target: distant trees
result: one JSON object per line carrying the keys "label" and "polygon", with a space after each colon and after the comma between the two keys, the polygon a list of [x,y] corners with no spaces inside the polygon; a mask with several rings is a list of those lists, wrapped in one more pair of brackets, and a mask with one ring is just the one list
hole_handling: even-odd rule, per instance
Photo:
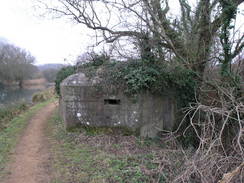
{"label": "distant trees", "polygon": [[57,73],[64,67],[66,66],[62,64],[46,64],[42,65],[38,66],[38,67],[41,72],[43,77],[50,83],[54,83],[56,79]]}
{"label": "distant trees", "polygon": [[56,76],[58,72],[60,69],[59,69],[49,68],[51,69],[46,69],[42,71],[42,73],[45,79],[50,83],[51,83],[55,82]]}
{"label": "distant trees", "polygon": [[18,82],[19,86],[22,87],[23,85],[23,81],[32,77],[34,73],[38,71],[37,67],[33,65],[35,58],[28,52],[23,49],[20,48],[10,44],[4,44],[0,46],[0,81],[7,83],[10,82]]}

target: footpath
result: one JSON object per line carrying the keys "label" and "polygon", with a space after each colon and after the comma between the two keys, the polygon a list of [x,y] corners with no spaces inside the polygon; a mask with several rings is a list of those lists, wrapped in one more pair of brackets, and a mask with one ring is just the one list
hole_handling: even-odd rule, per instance
{"label": "footpath", "polygon": [[48,141],[45,135],[45,128],[47,124],[48,120],[51,116],[56,106],[55,103],[50,103],[39,111],[32,117],[27,126],[16,147],[11,159],[14,160],[10,163],[8,171],[10,172],[6,179],[4,183],[49,183],[51,180],[49,169],[50,170],[48,161],[49,161]]}

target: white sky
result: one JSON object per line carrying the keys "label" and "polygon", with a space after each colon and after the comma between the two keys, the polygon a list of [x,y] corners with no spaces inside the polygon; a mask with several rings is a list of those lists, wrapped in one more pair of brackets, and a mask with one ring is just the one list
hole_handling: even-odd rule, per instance
{"label": "white sky", "polygon": [[[35,16],[35,14],[38,15],[33,9],[33,4],[34,0],[0,0],[0,37],[6,38],[9,42],[14,44],[31,52],[32,55],[36,57],[36,64],[55,63],[64,63],[64,60],[73,60],[80,54],[86,51],[87,46],[93,45],[92,38],[87,35],[92,33],[83,26],[79,25],[75,25],[63,19],[51,19],[43,18]],[[170,3],[171,3],[178,0],[171,0]],[[239,21],[243,23],[243,20]],[[241,19],[243,19],[242,15]]]}
{"label": "white sky", "polygon": [[92,44],[89,43],[90,38],[87,34],[87,30],[84,31],[85,27],[79,25],[75,25],[64,21],[64,19],[50,19],[34,16],[35,13],[33,11],[31,0],[0,0],[0,37],[6,38],[9,42],[14,44],[31,52],[32,55],[36,57],[36,64],[53,63],[64,63],[64,59],[69,60],[76,58],[76,56],[85,51],[87,46]]}

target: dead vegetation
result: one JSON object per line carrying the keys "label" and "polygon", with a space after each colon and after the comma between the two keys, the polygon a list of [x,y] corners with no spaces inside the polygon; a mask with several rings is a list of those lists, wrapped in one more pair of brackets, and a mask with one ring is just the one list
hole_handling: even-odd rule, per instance
{"label": "dead vegetation", "polygon": [[32,98],[32,102],[34,103],[38,103],[46,101],[56,96],[54,89],[54,87],[51,87],[47,89],[41,92],[40,92],[33,94]]}
{"label": "dead vegetation", "polygon": [[244,181],[243,171],[244,153],[244,138],[243,134],[244,130],[244,122],[243,118],[244,114],[244,110],[243,99],[236,95],[233,88],[221,87],[216,84],[217,94],[218,101],[214,101],[212,105],[205,105],[199,102],[190,106],[187,110],[188,119],[190,120],[190,126],[184,131],[186,136],[188,129],[192,129],[198,140],[198,145],[192,157],[185,157],[184,171],[175,179],[175,182],[190,182],[213,183],[219,182],[220,183],[240,183]]}

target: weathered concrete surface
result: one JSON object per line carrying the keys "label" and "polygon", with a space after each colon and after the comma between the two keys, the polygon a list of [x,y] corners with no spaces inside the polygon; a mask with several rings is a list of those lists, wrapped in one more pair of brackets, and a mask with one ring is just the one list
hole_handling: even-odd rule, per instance
{"label": "weathered concrete surface", "polygon": [[160,129],[171,130],[175,122],[176,106],[174,96],[168,93],[163,96],[157,96],[147,93],[140,94],[132,98],[127,97],[121,92],[106,92],[101,89],[103,87],[94,86],[95,80],[88,80],[82,72],[69,77],[62,82],[61,87],[61,95],[62,99],[60,100],[61,112],[67,129],[82,125],[101,127],[125,127],[135,131],[138,130],[142,136],[154,137]]}

